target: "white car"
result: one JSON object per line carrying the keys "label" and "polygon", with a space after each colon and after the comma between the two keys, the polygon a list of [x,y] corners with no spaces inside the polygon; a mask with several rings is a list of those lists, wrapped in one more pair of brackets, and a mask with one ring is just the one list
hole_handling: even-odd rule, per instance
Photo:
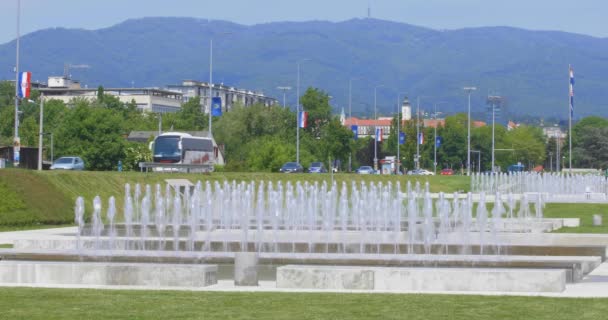
{"label": "white car", "polygon": [[427,170],[425,169],[420,169],[419,173],[417,174],[422,175],[435,175],[435,173]]}
{"label": "white car", "polygon": [[53,170],[84,170],[84,165],[85,167],[84,161],[79,157],[62,157],[58,159],[51,165],[50,169]]}

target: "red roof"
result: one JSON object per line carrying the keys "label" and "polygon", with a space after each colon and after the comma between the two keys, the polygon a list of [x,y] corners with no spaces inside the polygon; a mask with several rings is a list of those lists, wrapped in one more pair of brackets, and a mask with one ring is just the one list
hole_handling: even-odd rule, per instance
{"label": "red roof", "polygon": [[380,119],[376,120],[372,119],[361,119],[354,117],[350,118],[345,119],[345,121],[344,125],[347,126],[355,125],[362,126],[390,126],[392,122],[392,119]]}

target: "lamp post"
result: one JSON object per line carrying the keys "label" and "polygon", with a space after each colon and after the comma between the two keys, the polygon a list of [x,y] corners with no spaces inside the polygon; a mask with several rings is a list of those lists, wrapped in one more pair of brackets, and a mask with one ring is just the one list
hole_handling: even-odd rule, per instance
{"label": "lamp post", "polygon": [[286,105],[286,91],[293,89],[289,86],[280,86],[276,88],[283,91],[283,106],[285,109]]}
{"label": "lamp post", "polygon": [[[213,87],[213,38],[210,38],[209,42],[210,46],[209,59],[210,59],[209,64],[210,65],[209,70],[209,114],[208,112],[209,120],[209,137],[213,139],[212,130],[212,109]],[[230,32],[225,32],[223,33],[218,34],[220,35],[228,35],[233,34]]]}
{"label": "lamp post", "polygon": [[471,172],[470,171],[470,166],[471,158],[470,160],[471,146],[471,96],[472,92],[476,90],[477,88],[473,86],[468,86],[470,87],[465,87],[463,88],[466,93],[467,91],[468,97],[468,106],[467,137],[467,176],[469,176]]}
{"label": "lamp post", "polygon": [[300,125],[299,121],[300,113],[300,100],[299,102],[300,96],[300,64],[306,61],[310,61],[312,59],[306,58],[298,61],[297,62],[297,84],[296,91],[297,89],[296,104],[296,131],[297,135],[296,140],[296,162],[299,163],[299,129]]}
{"label": "lamp post", "polygon": [[20,151],[19,124],[19,85],[19,69],[20,47],[20,0],[17,0],[17,20],[16,29],[17,33],[16,44],[16,58],[15,73],[16,77],[15,86],[15,112],[14,135],[14,143],[13,145],[14,149],[13,158],[15,168],[19,165],[19,159],[18,155]]}
{"label": "lamp post", "polygon": [[550,167],[550,171],[553,171],[553,166],[552,162],[553,152],[550,151],[549,153]]}
{"label": "lamp post", "polygon": [[38,168],[37,168],[40,172],[42,169],[42,159],[43,137],[43,125],[44,103],[44,95],[45,94],[41,93],[40,97],[39,128],[39,133],[38,154]]}
{"label": "lamp post", "polygon": [[[360,77],[351,77],[349,80],[349,94],[348,98],[349,108],[349,118],[352,122],[352,81],[357,80],[362,78]],[[349,154],[349,158],[348,171],[351,172],[352,170],[352,150]]]}
{"label": "lamp post", "polygon": [[374,131],[374,170],[378,170],[377,146],[378,139],[377,120],[377,89],[384,86],[383,84],[375,86],[374,89],[374,118],[375,122]]}

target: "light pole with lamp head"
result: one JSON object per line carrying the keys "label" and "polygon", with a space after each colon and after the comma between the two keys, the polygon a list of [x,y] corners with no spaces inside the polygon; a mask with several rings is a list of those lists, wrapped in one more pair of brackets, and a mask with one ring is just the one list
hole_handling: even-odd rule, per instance
{"label": "light pole with lamp head", "polygon": [[488,102],[489,102],[492,108],[492,143],[491,172],[494,173],[495,167],[495,115],[496,105],[497,103],[501,103],[502,99],[502,97],[498,96],[489,96],[488,98]]}
{"label": "light pole with lamp head", "polygon": [[470,170],[471,156],[470,158],[471,148],[471,95],[473,91],[477,90],[477,88],[473,86],[463,87],[463,90],[468,93],[468,105],[467,138],[467,176],[469,176],[471,172]]}
{"label": "light pole with lamp head", "polygon": [[297,89],[296,98],[296,133],[297,134],[296,141],[296,161],[299,165],[300,161],[298,160],[300,159],[299,154],[300,156],[299,147],[299,131],[300,125],[299,121],[300,117],[300,67],[301,63],[312,60],[308,58],[306,58],[298,61],[297,62],[297,84],[296,91]]}
{"label": "light pole with lamp head", "polygon": [[377,89],[384,86],[383,84],[375,86],[374,89],[374,117],[375,123],[374,130],[374,140],[375,138],[374,145],[374,170],[378,170],[377,146],[378,139],[377,120]]}
{"label": "light pole with lamp head", "polygon": [[286,106],[286,92],[292,89],[290,86],[281,86],[277,87],[278,90],[282,90],[283,92],[283,108],[287,107]]}

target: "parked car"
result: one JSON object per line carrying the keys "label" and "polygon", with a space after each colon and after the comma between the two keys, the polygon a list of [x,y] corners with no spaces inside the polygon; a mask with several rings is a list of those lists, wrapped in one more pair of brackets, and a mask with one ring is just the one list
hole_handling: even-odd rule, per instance
{"label": "parked car", "polygon": [[304,172],[304,170],[302,166],[299,163],[295,162],[286,162],[279,170],[279,172],[286,173],[300,173]]}
{"label": "parked car", "polygon": [[450,168],[446,168],[442,170],[440,174],[443,175],[454,175],[454,170]]}
{"label": "parked car", "polygon": [[323,163],[321,162],[312,162],[308,170],[309,173],[326,173],[328,172]]}
{"label": "parked car", "polygon": [[51,165],[50,169],[53,170],[84,170],[85,165],[83,160],[79,157],[62,157],[58,159]]}
{"label": "parked car", "polygon": [[356,171],[357,174],[374,174],[375,172],[375,170],[370,166],[360,166]]}
{"label": "parked car", "polygon": [[434,172],[429,171],[424,169],[415,169],[407,172],[408,175],[434,175]]}

